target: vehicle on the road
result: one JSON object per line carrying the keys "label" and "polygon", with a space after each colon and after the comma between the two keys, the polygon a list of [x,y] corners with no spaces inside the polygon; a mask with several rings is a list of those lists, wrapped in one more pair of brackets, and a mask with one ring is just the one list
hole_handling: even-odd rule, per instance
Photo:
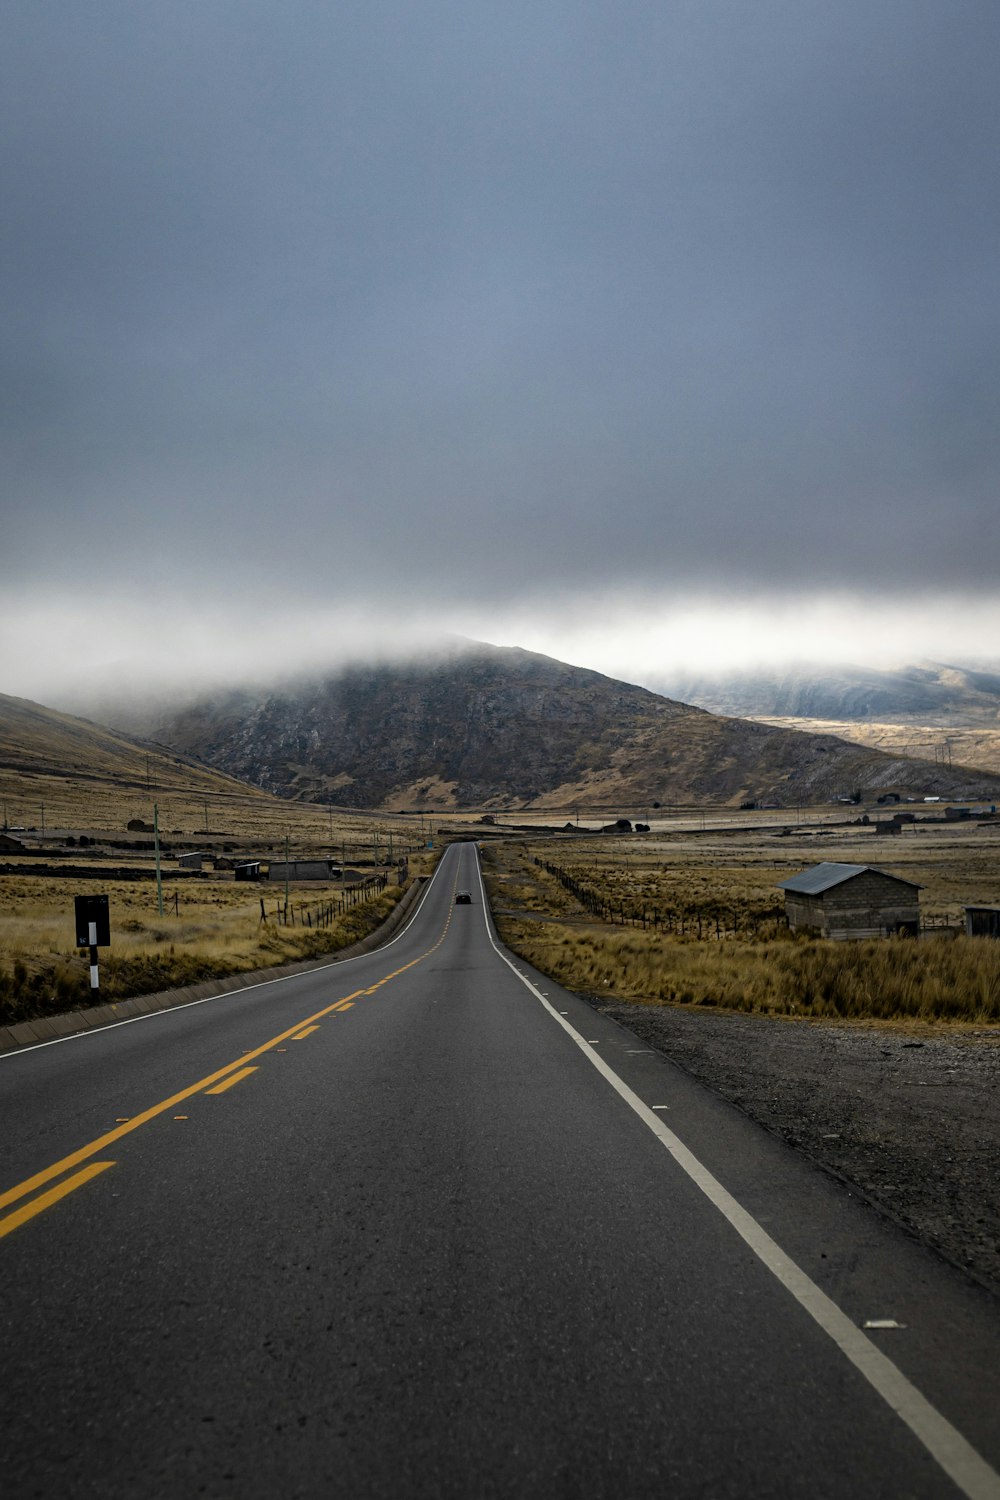
{"label": "vehicle on the road", "polygon": [[455,900],[455,904],[472,904],[472,897],[470,892],[465,890],[456,892]]}

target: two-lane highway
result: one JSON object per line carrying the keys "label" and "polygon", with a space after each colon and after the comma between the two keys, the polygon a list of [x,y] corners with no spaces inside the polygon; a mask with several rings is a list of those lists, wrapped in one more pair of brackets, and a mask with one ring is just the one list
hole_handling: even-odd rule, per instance
{"label": "two-lane highway", "polygon": [[[1000,1318],[996,1301],[874,1216],[861,1202],[614,1024],[501,950],[489,920],[474,844],[449,849],[414,919],[390,945],[364,957],[0,1059],[0,1228],[4,1347],[1,1418],[5,1496],[672,1496],[963,1496],[1000,1500]],[[471,907],[453,904],[458,888],[474,892]]]}

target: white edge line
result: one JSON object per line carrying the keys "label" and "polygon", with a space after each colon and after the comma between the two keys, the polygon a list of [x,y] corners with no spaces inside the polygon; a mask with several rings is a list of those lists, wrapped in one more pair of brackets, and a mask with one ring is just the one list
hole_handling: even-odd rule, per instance
{"label": "white edge line", "polygon": [[144,1021],[154,1021],[178,1012],[215,1001],[228,999],[267,986],[316,974],[385,952],[406,934],[444,863],[448,850],[444,854],[399,932],[381,947],[346,959],[335,959],[299,974],[282,975],[214,995],[204,997],[117,1021],[108,1022],[62,1036],[15,1048],[0,1054],[0,1064],[9,1060],[45,1047],[81,1040],[110,1030]]}
{"label": "white edge line", "polygon": [[[489,941],[502,960],[576,1044],[580,1051],[662,1144],[686,1174],[731,1225],[758,1258],[829,1337],[900,1419],[969,1500],[1000,1500],[1000,1476],[950,1422],[939,1411],[782,1249],[648,1106],[625,1083],[524,974],[519,971],[495,941],[489,920],[485,921]],[[479,877],[485,914],[486,897],[480,868]]]}

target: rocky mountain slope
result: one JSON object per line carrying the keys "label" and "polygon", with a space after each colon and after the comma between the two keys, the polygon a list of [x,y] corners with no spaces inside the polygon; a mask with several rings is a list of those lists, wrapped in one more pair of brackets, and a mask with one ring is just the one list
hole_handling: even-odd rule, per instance
{"label": "rocky mountain slope", "polygon": [[1000,777],[964,773],[851,746],[832,736],[808,735],[713,714],[607,677],[517,649],[475,646],[414,662],[344,669],[328,677],[257,690],[233,689],[128,725],[134,730],[280,795],[344,805],[392,808],[644,806],[656,803],[773,800],[787,805],[891,788],[946,797],[999,796]]}

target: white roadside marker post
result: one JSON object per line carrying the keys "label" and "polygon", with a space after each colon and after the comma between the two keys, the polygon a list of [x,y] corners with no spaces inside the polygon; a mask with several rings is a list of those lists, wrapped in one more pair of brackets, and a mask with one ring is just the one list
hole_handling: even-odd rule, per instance
{"label": "white roadside marker post", "polygon": [[99,990],[98,946],[110,946],[110,930],[109,899],[107,895],[79,896],[75,898],[76,945],[79,949],[89,949],[90,987],[92,996],[97,997]]}
{"label": "white roadside marker post", "polygon": [[97,922],[89,922],[88,927],[88,932],[90,943],[90,982],[91,990],[95,993],[99,991],[99,972],[97,938]]}

